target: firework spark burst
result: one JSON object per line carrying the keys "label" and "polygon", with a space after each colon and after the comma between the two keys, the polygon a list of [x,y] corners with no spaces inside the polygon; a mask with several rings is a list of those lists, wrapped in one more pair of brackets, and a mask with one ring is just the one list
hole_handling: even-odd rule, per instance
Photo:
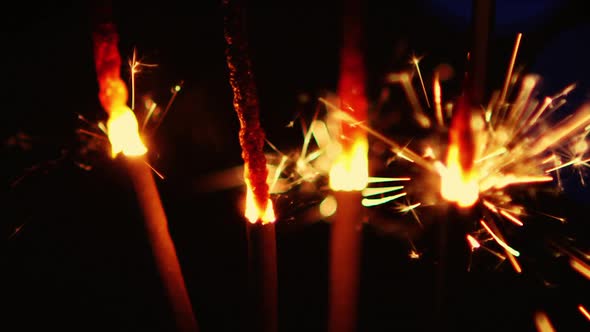
{"label": "firework spark burst", "polygon": [[[427,190],[432,198],[432,192],[439,192],[434,204],[449,202],[468,209],[476,205],[481,206],[481,218],[474,220],[476,226],[468,235],[467,240],[473,250],[484,248],[496,252],[498,257],[508,259],[517,273],[523,271],[516,259],[521,253],[511,246],[502,234],[502,229],[510,227],[524,227],[531,212],[524,206],[516,202],[513,195],[514,190],[532,190],[557,183],[556,190],[562,189],[560,172],[567,167],[575,168],[583,185],[585,181],[583,171],[589,162],[587,137],[590,129],[590,104],[584,104],[569,116],[555,122],[557,111],[565,104],[567,95],[575,88],[573,84],[540,101],[537,97],[537,89],[540,77],[533,74],[522,75],[513,71],[522,35],[518,34],[502,90],[495,92],[487,105],[483,105],[478,109],[471,109],[463,103],[461,97],[455,102],[449,101],[444,108],[450,110],[449,115],[445,118],[442,111],[445,104],[438,73],[433,74],[433,94],[432,116],[428,116],[418,98],[418,94],[411,81],[412,73],[408,72],[389,74],[389,83],[401,86],[407,98],[418,126],[434,131],[445,131],[449,133],[448,141],[429,138],[421,142],[424,152],[421,154],[384,136],[364,124],[359,124],[377,139],[387,144],[394,154],[411,162],[425,171],[424,176],[432,177],[431,185]],[[339,110],[335,105],[323,101],[326,106],[351,123],[356,123],[355,119]],[[419,74],[420,86],[424,86],[418,58],[413,57],[411,62]],[[465,143],[473,148],[470,153],[465,153]],[[543,214],[564,223],[564,218]],[[496,249],[490,248],[489,241],[495,243]],[[496,250],[504,251],[504,255],[497,253]],[[424,91],[424,101],[429,99]]]}
{"label": "firework spark burst", "polygon": [[[138,121],[138,131],[143,138],[150,138],[154,135],[161,124],[172,107],[177,96],[182,91],[183,83],[182,81],[174,85],[170,89],[170,98],[163,108],[148,94],[142,95],[137,91],[137,80],[139,75],[147,68],[156,68],[159,64],[145,63],[140,60],[136,49],[133,49],[132,55],[128,62],[128,68],[130,95],[130,110],[142,121]],[[84,126],[77,129],[77,132],[85,143],[83,149],[87,152],[97,150],[101,153],[111,148],[111,144],[109,141],[107,125],[102,121],[92,121],[81,114],[77,114],[77,118]],[[76,161],[77,165],[82,169],[89,171],[93,166],[89,163],[81,161]],[[147,164],[156,176],[163,180],[166,176],[150,164]],[[141,103],[136,102],[139,94],[141,97]]]}
{"label": "firework spark burst", "polygon": [[[590,130],[590,104],[584,104],[568,116],[556,121],[558,111],[566,102],[566,98],[576,85],[569,85],[551,96],[538,98],[538,88],[541,78],[534,74],[524,74],[514,70],[522,34],[518,34],[513,49],[502,89],[493,93],[488,103],[477,109],[466,109],[459,122],[456,116],[462,106],[461,98],[445,100],[439,70],[433,73],[431,103],[426,89],[421,88],[426,108],[422,104],[414,84],[412,71],[388,74],[388,84],[402,87],[417,125],[427,131],[449,133],[449,140],[431,136],[421,140],[415,139],[411,143],[420,147],[421,153],[411,148],[408,142],[402,144],[372,128],[368,123],[358,121],[326,97],[319,98],[320,104],[308,126],[301,117],[303,144],[295,152],[285,153],[269,142],[273,152],[268,154],[270,174],[268,180],[272,196],[276,200],[288,197],[290,209],[298,209],[304,206],[317,205],[319,211],[333,211],[320,203],[330,201],[330,191],[327,185],[330,167],[339,151],[337,126],[340,121],[346,121],[366,131],[374,140],[386,145],[393,157],[388,160],[386,167],[394,159],[417,169],[420,177],[428,178],[424,196],[409,194],[407,188],[424,185],[407,177],[369,177],[370,187],[363,191],[363,205],[368,208],[393,204],[395,213],[411,213],[418,224],[422,225],[417,210],[431,205],[456,204],[461,209],[478,208],[479,213],[466,237],[472,253],[482,249],[500,260],[509,262],[517,273],[523,272],[517,259],[522,253],[505,238],[506,229],[526,228],[528,220],[533,214],[565,223],[565,218],[541,212],[533,212],[515,198],[514,192],[521,193],[542,188],[556,192],[562,189],[560,173],[567,168],[575,169],[582,184],[586,183],[583,173],[589,162],[587,137]],[[465,170],[460,147],[466,140],[474,147],[467,159],[470,168]],[[420,88],[425,86],[419,63],[421,58],[413,56],[410,63],[418,74]],[[306,203],[301,203],[302,192],[313,198]],[[322,212],[313,214],[317,219],[329,216]],[[576,267],[583,260],[576,258]],[[295,188],[297,199],[292,197]]]}

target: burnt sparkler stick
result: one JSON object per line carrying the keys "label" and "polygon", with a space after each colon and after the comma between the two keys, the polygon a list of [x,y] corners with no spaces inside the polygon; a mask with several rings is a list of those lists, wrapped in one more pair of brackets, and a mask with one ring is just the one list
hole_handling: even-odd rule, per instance
{"label": "burnt sparkler stick", "polygon": [[112,157],[115,158],[121,151],[124,155],[124,162],[133,184],[144,219],[145,225],[157,267],[173,311],[178,331],[187,332],[197,332],[198,328],[174,245],[168,229],[168,223],[151,170],[147,163],[145,156],[147,149],[143,144],[139,135],[137,120],[132,110],[127,106],[128,92],[126,86],[120,76],[121,60],[118,50],[118,36],[115,25],[107,19],[110,14],[109,2],[99,2],[103,5],[98,10],[99,19],[93,30],[94,57],[99,87],[99,99],[102,106],[109,115],[107,126],[109,139],[112,147]]}
{"label": "burnt sparkler stick", "polygon": [[254,301],[247,304],[254,310],[250,317],[252,324],[250,327],[252,330],[264,332],[274,332],[278,331],[278,297],[277,293],[278,283],[276,255],[276,237],[274,223],[265,224],[248,222],[247,228],[248,248],[248,263],[250,294],[250,298]]}
{"label": "burnt sparkler stick", "polygon": [[167,220],[151,169],[146,163],[144,158],[125,158],[125,163],[137,194],[137,198],[143,214],[146,228],[160,275],[165,286],[168,297],[172,304],[178,331],[188,332],[199,331],[198,327],[182,273],[180,264],[177,257],[176,250],[168,229]]}
{"label": "burnt sparkler stick", "polygon": [[478,107],[483,103],[485,96],[487,77],[486,73],[488,65],[488,58],[490,33],[493,27],[495,4],[495,0],[475,0],[471,3],[473,4],[472,43],[469,62],[468,92],[470,101],[474,107]]}
{"label": "burnt sparkler stick", "polygon": [[[473,172],[475,152],[475,145],[472,120],[479,112],[485,96],[488,46],[494,15],[494,0],[474,0],[472,10],[472,32],[471,47],[463,94],[459,97],[449,133],[449,148],[447,156],[447,164],[453,164],[452,159],[460,171],[460,177],[467,183],[475,183],[475,176]],[[435,317],[441,329],[452,329],[453,319],[462,306],[469,302],[464,291],[466,274],[469,264],[470,248],[465,236],[475,225],[478,219],[479,209],[474,205],[477,199],[477,186],[466,186],[461,193],[462,197],[454,204],[450,204],[446,221],[439,224],[439,243],[437,283],[437,293],[435,307]],[[468,192],[471,187],[475,190],[471,196]]]}
{"label": "burnt sparkler stick", "polygon": [[[357,319],[359,288],[359,272],[362,232],[363,208],[361,204],[363,190],[368,184],[368,163],[367,159],[368,147],[366,132],[350,123],[342,123],[341,142],[342,152],[330,172],[330,184],[337,202],[337,209],[331,226],[330,249],[329,310],[328,332],[351,332],[357,330]],[[361,122],[366,122],[368,105],[365,93],[365,68],[361,45],[362,39],[362,3],[356,0],[348,0],[344,2],[342,25],[342,44],[340,52],[340,74],[338,88],[338,94],[342,111],[351,114]]]}
{"label": "burnt sparkler stick", "polygon": [[[449,136],[449,150],[447,158],[454,158],[458,159],[461,171],[465,176],[469,177],[473,167],[475,152],[475,148],[472,120],[480,111],[483,102],[486,86],[487,58],[489,39],[494,11],[494,0],[473,0],[471,52],[469,58],[468,67],[464,83],[464,90],[457,102],[456,110],[453,115]],[[458,202],[460,206],[467,207],[475,202]]]}
{"label": "burnt sparkler stick", "polygon": [[223,0],[225,13],[224,21],[226,47],[226,58],[229,71],[229,79],[233,94],[233,105],[239,119],[240,125],[239,137],[244,163],[244,176],[247,187],[246,210],[245,216],[251,224],[247,225],[249,252],[249,272],[251,292],[254,303],[247,304],[255,309],[251,316],[253,322],[251,329],[257,331],[274,332],[278,330],[278,303],[277,293],[278,283],[277,276],[275,218],[272,203],[269,198],[269,187],[267,183],[268,172],[263,148],[265,144],[265,135],[259,120],[259,103],[250,59],[248,53],[248,45],[243,17],[244,13],[241,1],[237,0]]}

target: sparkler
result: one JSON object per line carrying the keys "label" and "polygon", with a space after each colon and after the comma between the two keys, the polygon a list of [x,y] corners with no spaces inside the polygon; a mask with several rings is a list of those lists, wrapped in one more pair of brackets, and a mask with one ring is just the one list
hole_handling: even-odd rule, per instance
{"label": "sparkler", "polygon": [[[433,192],[440,195],[433,201],[437,204],[450,203],[457,206],[456,217],[473,227],[465,227],[463,238],[453,237],[453,241],[460,241],[468,245],[471,253],[484,249],[503,261],[508,261],[518,274],[523,270],[517,259],[521,256],[521,251],[510,244],[502,232],[526,227],[528,218],[531,214],[526,207],[515,202],[518,190],[534,190],[544,184],[555,183],[560,184],[559,172],[566,167],[582,167],[588,163],[587,138],[590,128],[590,104],[584,104],[569,116],[552,125],[555,113],[565,102],[565,98],[575,85],[567,86],[561,91],[540,101],[536,99],[536,86],[539,76],[514,74],[513,69],[522,35],[518,33],[504,86],[500,91],[495,92],[489,102],[474,109],[472,102],[463,97],[451,106],[451,120],[442,116],[443,98],[440,82],[435,74],[433,90],[434,100],[434,121],[423,121],[422,105],[411,103],[418,126],[432,128],[434,124],[448,125],[449,137],[447,144],[433,143],[431,139],[422,140],[424,153],[420,154],[392,139],[386,137],[327,100],[320,100],[339,117],[362,128],[379,140],[388,144],[393,153],[404,158],[423,171],[422,177],[429,177],[425,201],[431,202]],[[402,78],[411,76],[405,72],[390,75],[391,83],[400,84],[409,98],[416,95],[413,87]],[[571,265],[574,270],[587,277],[588,265],[580,255],[569,253]],[[509,93],[518,83],[521,87],[513,93]],[[545,215],[563,222],[563,218]]]}
{"label": "sparkler", "polygon": [[[429,192],[440,192],[439,202],[449,201],[463,207],[481,206],[483,211],[482,227],[470,236],[481,244],[493,239],[511,258],[518,256],[518,251],[508,245],[501,235],[496,224],[499,220],[515,226],[526,225],[521,218],[527,215],[524,207],[514,203],[508,189],[527,188],[531,185],[553,182],[562,168],[580,166],[587,164],[586,149],[586,138],[590,129],[590,104],[582,105],[576,112],[554,125],[550,124],[551,116],[565,103],[564,99],[574,86],[569,86],[540,103],[534,97],[534,88],[539,79],[534,75],[527,75],[521,80],[521,87],[514,101],[500,101],[499,96],[507,96],[507,91],[520,81],[509,71],[504,88],[494,94],[488,105],[483,105],[480,111],[472,113],[465,111],[469,105],[465,99],[460,99],[453,109],[454,114],[450,129],[449,142],[446,152],[447,159],[443,162],[436,157],[445,154],[445,145],[425,141],[424,153],[420,154],[371,128],[329,101],[320,99],[326,106],[334,111],[334,115],[356,125],[389,146],[393,153],[426,171],[426,175],[438,178],[438,187],[429,188]],[[460,151],[466,137],[472,141],[473,151],[462,164]],[[434,80],[435,109],[442,109],[443,100],[439,80]],[[390,84],[401,84],[402,88],[411,90],[410,96],[414,94],[413,87],[403,84],[404,73],[390,75]],[[566,148],[571,151],[569,160],[562,160],[563,156],[555,151]],[[519,33],[515,46],[515,54],[522,37]],[[516,270],[520,270],[515,260],[511,260]],[[460,135],[462,128],[467,128],[465,136]],[[514,67],[515,56],[513,55],[510,66]],[[424,123],[417,117],[418,126]]]}
{"label": "sparkler", "polygon": [[[502,90],[493,93],[487,104],[481,104],[474,112],[465,99],[459,99],[458,103],[445,102],[438,72],[434,72],[433,89],[433,121],[425,122],[416,117],[418,126],[428,122],[431,129],[441,125],[450,132],[448,144],[428,138],[418,142],[423,145],[423,153],[416,152],[408,145],[401,144],[374,129],[329,99],[320,98],[320,102],[330,111],[325,121],[315,116],[310,125],[304,128],[304,141],[300,152],[294,156],[280,152],[271,168],[274,174],[268,178],[274,194],[281,195],[304,183],[316,183],[315,188],[329,197],[328,191],[322,189],[321,184],[335,160],[333,147],[336,143],[338,134],[331,123],[336,119],[343,120],[354,125],[388,146],[395,156],[408,162],[414,167],[425,172],[421,174],[427,184],[424,201],[400,206],[399,211],[410,212],[435,203],[456,202],[460,210],[467,208],[477,210],[470,217],[474,228],[463,236],[474,252],[483,249],[510,263],[516,272],[523,271],[517,260],[521,253],[504,236],[502,230],[526,227],[526,218],[532,214],[524,206],[515,202],[514,192],[520,189],[535,189],[554,182],[560,183],[560,172],[569,167],[580,169],[588,164],[587,137],[590,130],[590,104],[584,104],[569,116],[552,125],[553,117],[565,103],[565,99],[575,86],[571,84],[553,95],[537,100],[536,85],[539,81],[539,76],[513,72],[522,35],[517,34]],[[471,164],[471,171],[460,163],[459,146],[465,138],[457,134],[458,126],[468,126],[466,138],[472,141],[473,151],[466,162]],[[389,74],[389,84],[400,84],[409,96],[416,94],[412,84],[404,84],[404,77],[411,77],[409,73]],[[389,203],[399,197],[395,194],[376,199],[364,199],[363,206],[377,206]],[[363,192],[385,195],[387,190],[378,193],[371,187]],[[549,218],[564,222],[564,218],[543,214]],[[318,149],[311,149],[311,141],[317,142]],[[390,180],[411,180],[403,177]],[[443,106],[448,112],[447,117],[443,113]],[[379,180],[369,177],[371,183]],[[469,190],[454,190],[458,188],[466,188]],[[400,190],[399,185],[391,187]],[[576,267],[583,266],[575,262]]]}
{"label": "sparkler", "polygon": [[[329,111],[325,121],[316,114],[310,125],[304,126],[304,141],[299,153],[294,155],[278,152],[272,169],[285,174],[269,176],[269,183],[275,183],[274,193],[279,197],[294,187],[300,188],[298,195],[309,187],[315,188],[326,200],[313,198],[323,212],[320,217],[330,217],[334,192],[323,187],[326,171],[336,160],[330,149],[340,138],[338,132],[330,122],[335,118],[343,120],[365,131],[377,140],[388,145],[395,158],[409,162],[406,166],[417,171],[421,180],[409,182],[409,197],[420,200],[404,207],[394,201],[401,211],[419,212],[422,208],[434,204],[448,207],[443,222],[458,230],[449,240],[449,245],[463,250],[451,250],[450,259],[456,261],[455,270],[470,270],[472,256],[489,254],[520,274],[528,268],[520,265],[520,257],[531,262],[529,254],[508,236],[526,230],[528,225],[537,222],[535,215],[565,223],[564,218],[533,211],[533,207],[519,202],[520,196],[546,189],[561,189],[561,172],[570,167],[580,174],[580,180],[585,183],[581,171],[588,165],[587,138],[590,131],[589,104],[584,104],[561,121],[556,111],[562,108],[575,85],[569,85],[547,97],[538,95],[539,76],[522,72],[516,65],[522,35],[517,33],[507,67],[505,80],[498,91],[492,91],[490,99],[484,99],[484,87],[471,87],[467,96],[451,101],[441,87],[441,74],[437,70],[433,75],[431,107],[427,107],[428,96],[419,96],[413,85],[422,85],[422,73],[415,76],[408,72],[395,73],[389,76],[391,84],[399,84],[408,97],[417,125],[432,133],[447,133],[447,138],[414,139],[411,145],[386,136],[365,123],[362,118],[330,98],[319,98]],[[589,278],[587,255],[568,254],[572,269],[583,277]],[[473,51],[469,57],[470,67],[486,68],[473,64],[478,58]],[[380,203],[373,199],[374,207],[390,203],[385,199]],[[300,208],[297,197],[290,208]],[[455,290],[465,286],[455,280]],[[419,70],[419,57],[412,63]],[[470,71],[470,80],[477,76]],[[395,196],[382,193],[383,198]],[[468,256],[469,260],[456,257]],[[451,296],[459,296],[451,290]],[[315,141],[317,149],[311,148]],[[458,222],[464,225],[457,228]]]}
{"label": "sparkler", "polygon": [[261,297],[258,302],[259,307],[253,318],[259,318],[253,329],[270,332],[277,331],[278,327],[277,286],[276,237],[274,224],[275,218],[272,202],[269,197],[269,188],[267,182],[268,173],[263,148],[265,144],[265,135],[259,120],[259,107],[257,93],[248,52],[248,43],[245,35],[242,17],[243,13],[240,1],[224,0],[225,18],[225,25],[226,57],[234,100],[233,103],[240,122],[239,138],[244,162],[244,180],[247,188],[245,216],[250,223],[247,229],[249,236],[250,277],[255,279],[253,287]]}
{"label": "sparkler", "polygon": [[187,291],[174,245],[169,233],[166,216],[150,168],[147,163],[145,157],[147,150],[140,137],[138,124],[133,112],[127,105],[128,91],[120,76],[121,60],[118,51],[118,35],[114,24],[107,22],[100,22],[93,34],[95,63],[99,87],[99,99],[103,108],[108,114],[107,130],[112,149],[112,157],[115,158],[121,151],[125,156],[124,161],[131,179],[133,183],[144,218],[146,228],[158,269],[174,312],[177,326],[180,331],[199,331]]}
{"label": "sparkler", "polygon": [[[448,311],[448,302],[452,302],[453,297],[464,297],[463,292],[466,273],[469,268],[469,264],[467,259],[468,247],[474,248],[474,241],[464,241],[465,232],[470,232],[473,217],[478,213],[477,209],[465,209],[472,206],[478,198],[478,189],[475,179],[475,174],[473,158],[476,148],[476,142],[472,140],[474,128],[471,119],[477,108],[483,101],[486,85],[487,54],[489,34],[491,28],[494,9],[493,0],[472,1],[473,11],[471,51],[469,55],[469,67],[465,77],[465,84],[464,91],[458,99],[456,110],[452,116],[448,139],[449,143],[446,156],[446,163],[448,167],[441,176],[440,193],[445,199],[456,204],[449,207],[446,220],[442,220],[438,225],[440,228],[437,279],[438,284],[435,313],[442,326],[447,326],[446,322],[451,321],[452,312]],[[420,67],[416,62],[416,68]]]}
{"label": "sparkler", "polygon": [[[499,105],[492,102],[485,108],[483,113],[462,120],[463,124],[467,121],[476,128],[471,135],[476,148],[471,159],[473,169],[469,170],[459,164],[457,152],[460,141],[453,141],[454,131],[458,129],[452,125],[446,165],[439,162],[434,162],[441,177],[441,193],[444,198],[451,201],[457,201],[460,206],[471,206],[478,202],[492,215],[485,213],[481,224],[487,232],[505,251],[516,271],[521,271],[514,257],[520,255],[498,235],[495,219],[501,219],[517,226],[524,226],[520,217],[525,216],[524,207],[513,204],[507,188],[553,181],[551,174],[555,169],[547,166],[546,160],[554,155],[552,150],[562,145],[577,144],[585,136],[584,128],[590,120],[589,105],[582,106],[576,113],[549,129],[537,114],[543,113],[543,120],[548,120],[547,103],[539,104],[532,98],[533,88],[537,81],[535,76],[525,76],[522,82],[522,88],[512,105]],[[466,186],[471,189],[468,196],[463,192],[448,193],[449,187],[455,185]],[[553,103],[550,111],[554,111],[561,103]],[[564,92],[557,95],[559,99],[571,88],[567,87]],[[520,39],[519,34],[515,48],[515,52]],[[513,78],[507,77],[507,82]]]}
{"label": "sparkler", "polygon": [[[329,148],[335,141],[330,118],[338,118],[356,126],[387,145],[396,157],[410,162],[427,184],[422,202],[400,207],[400,211],[413,211],[429,205],[450,203],[457,206],[455,216],[467,224],[461,237],[453,237],[453,241],[465,243],[466,251],[470,256],[483,250],[504,262],[509,262],[516,273],[524,271],[518,260],[522,252],[503,234],[525,228],[532,213],[528,207],[517,202],[518,194],[546,187],[554,182],[560,187],[560,174],[567,166],[579,170],[588,164],[587,137],[590,130],[590,104],[584,104],[569,116],[556,122],[557,111],[565,104],[565,99],[575,86],[570,85],[550,96],[537,99],[538,75],[526,74],[514,69],[522,34],[517,34],[502,90],[493,92],[491,98],[487,101],[473,92],[454,103],[445,100],[438,71],[434,73],[432,115],[424,111],[411,81],[412,74],[405,72],[389,75],[391,84],[400,84],[408,97],[418,125],[426,129],[449,132],[449,140],[413,140],[422,145],[423,153],[414,152],[412,148],[382,134],[329,98],[319,98],[330,112],[325,123],[315,117],[304,133],[304,142],[300,153],[296,158],[280,153],[274,168],[279,172],[285,172],[286,177],[271,182],[284,184],[276,193],[281,194],[293,187],[308,182],[316,182],[320,187],[326,168],[323,163],[331,164],[335,162]],[[583,276],[589,276],[586,258],[569,254],[572,268]],[[310,143],[314,138],[319,148],[314,151],[310,149]],[[385,199],[380,203],[376,200],[364,206],[385,204],[389,201]],[[563,218],[540,213],[546,217],[565,222]],[[412,63],[419,69],[419,60]],[[471,211],[466,217],[462,211]],[[293,167],[285,166],[292,162]],[[580,174],[581,182],[585,178]]]}
{"label": "sparkler", "polygon": [[[361,203],[363,190],[368,184],[368,144],[366,133],[344,122],[341,134],[341,150],[330,170],[329,181],[336,200],[336,211],[332,225],[330,242],[330,277],[328,330],[334,332],[356,331],[357,326],[357,303],[359,283],[359,272],[363,211]],[[340,77],[338,92],[341,105],[347,112],[354,113],[360,121],[366,121],[368,105],[365,94],[365,76],[363,58],[361,50],[362,32],[359,12],[361,8],[359,1],[350,0],[344,2],[343,33],[343,44],[341,50]]]}
{"label": "sparkler", "polygon": [[[460,162],[462,140],[459,134],[450,139],[448,148],[441,144],[430,146],[431,153],[415,153],[403,144],[399,144],[368,127],[357,111],[363,107],[350,106],[356,112],[350,113],[346,106],[331,104],[325,99],[324,104],[333,111],[326,122],[316,119],[309,125],[305,134],[306,142],[295,162],[296,178],[279,178],[289,161],[287,156],[281,155],[274,174],[260,174],[271,191],[277,193],[305,182],[320,182],[319,178],[334,164],[334,160],[328,160],[329,167],[320,164],[331,157],[328,146],[333,146],[337,139],[331,137],[329,129],[334,118],[354,124],[355,129],[366,132],[389,144],[396,155],[426,170],[425,174],[441,179],[441,202],[447,200],[467,207],[478,205],[485,211],[483,217],[476,220],[479,228],[465,236],[473,253],[495,245],[503,251],[508,259],[518,257],[520,253],[501,233],[502,226],[511,227],[526,227],[526,213],[523,207],[515,205],[507,188],[553,181],[565,167],[582,165],[587,162],[585,143],[587,116],[581,111],[558,127],[543,132],[542,129],[551,112],[559,108],[568,92],[569,88],[539,102],[534,99],[534,76],[525,77],[520,95],[513,101],[508,93],[516,81],[510,68],[505,86],[496,97],[496,101],[486,105],[474,121],[477,128],[480,124],[486,129],[475,133],[473,139],[486,144],[476,146],[467,161],[468,166]],[[249,179],[255,172],[249,170],[254,163],[245,156],[246,166],[244,177],[248,188],[246,198],[250,213],[248,219],[265,225],[261,229],[274,231],[271,216],[267,215],[270,200],[263,195],[257,195],[253,183],[263,182]],[[364,188],[363,193],[368,197],[379,195],[382,199],[363,199],[364,207],[386,204],[404,194],[402,185],[389,188]],[[135,144],[136,150],[127,150],[124,138],[117,139],[116,131],[117,123],[109,122],[108,128],[113,128],[113,153],[142,154],[142,144]],[[439,80],[435,79],[433,104],[437,124],[445,125],[446,120],[442,112],[443,98]],[[462,106],[457,106],[454,119],[462,119],[459,124],[472,126],[471,115],[465,116]],[[589,276],[588,266],[583,260],[571,258],[572,268]],[[412,91],[411,75],[403,72],[400,82],[405,86],[404,91]],[[467,198],[450,190],[454,186],[464,186],[472,191]],[[137,127],[128,111],[112,112],[129,120],[131,127]],[[322,211],[323,216],[331,215],[330,200],[325,199]],[[318,144],[319,151],[309,151],[307,143],[315,139]],[[404,210],[413,212],[420,207],[418,203],[407,205]],[[574,152],[574,156],[564,156],[557,152],[562,148]],[[240,141],[244,150],[248,150],[248,137]],[[419,118],[424,119],[428,112],[429,107],[421,110]],[[259,135],[252,145],[259,146],[264,137]],[[144,164],[137,163],[143,169],[136,173],[148,174]],[[342,209],[338,209],[335,220],[342,220]],[[415,101],[420,102],[416,93],[409,94]],[[588,315],[584,307],[580,304],[580,312]],[[338,207],[346,206],[338,197]],[[353,222],[358,223],[362,218],[354,216]],[[243,129],[247,127],[251,122],[245,119]],[[461,125],[450,124],[452,131]],[[358,195],[353,206],[359,207]],[[430,122],[421,121],[422,125],[431,126]],[[415,67],[419,70],[419,61],[415,60]],[[396,192],[391,196],[384,196],[389,192]],[[151,181],[146,178],[135,182]],[[269,245],[274,248],[274,238]],[[336,197],[340,191],[334,189]],[[144,202],[155,198],[144,198]],[[511,69],[514,65],[514,60],[510,64]],[[433,187],[431,191],[440,190]]]}

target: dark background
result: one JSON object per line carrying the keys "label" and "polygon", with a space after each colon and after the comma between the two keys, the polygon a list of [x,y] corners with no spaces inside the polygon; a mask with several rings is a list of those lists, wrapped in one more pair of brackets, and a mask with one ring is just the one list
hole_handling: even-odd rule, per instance
{"label": "dark background", "polygon": [[[34,4],[24,1],[3,12],[3,52],[8,58],[2,65],[5,96],[2,105],[1,283],[0,331],[58,330],[63,331],[171,331],[173,326],[151,256],[131,184],[119,162],[108,159],[104,142],[77,133],[76,129],[92,127],[78,119],[78,113],[93,123],[106,119],[96,99],[97,87],[92,57],[91,26],[92,6],[75,2]],[[223,17],[219,2],[116,2],[113,7],[123,59],[130,59],[134,46],[143,62],[159,64],[138,76],[138,95],[149,95],[162,106],[170,99],[170,88],[182,80],[185,86],[151,142],[150,161],[167,178],[158,184],[201,331],[247,331],[245,223],[240,216],[241,187],[211,192],[201,190],[207,174],[241,164],[237,118],[233,110],[224,54]],[[472,259],[483,259],[470,274],[447,270],[450,296],[442,301],[448,320],[442,323],[437,317],[436,226],[429,227],[415,239],[425,254],[419,261],[410,259],[405,227],[412,219],[392,212],[385,214],[386,226],[365,225],[359,324],[362,331],[425,331],[437,326],[441,330],[497,331],[534,331],[533,313],[545,310],[558,331],[581,331],[590,327],[575,307],[582,302],[589,309],[587,281],[567,267],[567,258],[554,256],[547,240],[574,238],[577,247],[588,248],[587,216],[590,193],[576,181],[567,182],[564,195],[541,197],[531,205],[570,218],[566,226],[535,219],[514,239],[524,253],[522,275],[515,274],[507,263],[494,267],[496,262],[483,254]],[[253,1],[246,7],[252,60],[261,103],[261,120],[270,141],[287,150],[300,144],[300,130],[284,128],[299,112],[309,119],[313,113],[313,103],[301,103],[301,93],[313,98],[326,91],[333,91],[337,85],[340,3],[305,1],[271,5]],[[570,113],[587,98],[590,74],[589,21],[581,1],[498,1],[489,59],[489,90],[500,88],[516,32],[524,32],[518,64],[543,76],[541,94],[551,95],[572,82],[580,82],[563,110]],[[385,6],[375,1],[365,2],[365,43],[369,95],[376,101],[388,71],[408,68],[410,54],[425,55],[421,70],[429,74],[440,62],[454,66],[457,76],[445,86],[449,95],[456,93],[470,39],[470,1],[425,1],[392,2]],[[326,314],[329,223],[323,222],[297,224],[297,211],[278,211],[277,232],[281,331],[323,331]]]}

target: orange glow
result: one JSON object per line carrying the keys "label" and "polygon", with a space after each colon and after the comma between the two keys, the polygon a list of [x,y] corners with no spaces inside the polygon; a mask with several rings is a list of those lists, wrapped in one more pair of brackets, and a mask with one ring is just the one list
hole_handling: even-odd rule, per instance
{"label": "orange glow", "polygon": [[579,310],[585,317],[587,319],[590,321],[590,314],[586,308],[580,304],[579,306],[578,304],[578,308]]}
{"label": "orange glow", "polygon": [[575,257],[571,257],[570,262],[570,266],[579,273],[583,276],[590,280],[590,266],[589,266],[577,258]]}
{"label": "orange glow", "polygon": [[514,256],[510,252],[506,250],[507,256],[511,264],[515,271],[516,272],[520,274],[521,272],[522,274],[522,269],[520,265]]}
{"label": "orange glow", "polygon": [[258,206],[254,198],[251,186],[248,180],[246,178],[247,191],[246,195],[246,199],[245,216],[248,221],[253,224],[260,220],[264,226],[264,224],[275,222],[276,218],[272,202],[269,198],[266,205],[267,206],[263,207]]}
{"label": "orange glow", "polygon": [[521,221],[513,215],[508,212],[504,210],[502,210],[501,209],[500,214],[510,221],[519,226],[523,226],[523,225],[522,221]]}
{"label": "orange glow", "polygon": [[499,245],[505,249],[510,255],[515,256],[520,256],[520,253],[514,249],[504,242],[502,238],[492,231],[492,230],[487,224],[484,220],[480,220],[481,225],[485,228],[485,229]]}
{"label": "orange glow", "polygon": [[535,315],[535,325],[537,329],[538,332],[554,332],[556,331],[548,317],[545,312],[537,312]]}
{"label": "orange glow", "polygon": [[460,207],[470,207],[479,199],[479,188],[473,171],[466,171],[462,169],[459,157],[459,148],[455,145],[451,145],[449,148],[447,158],[447,166],[445,167],[439,164],[437,167],[441,176],[441,193],[442,197],[449,201],[454,202]]}
{"label": "orange glow", "polygon": [[466,237],[472,251],[473,250],[479,248],[481,246],[479,242],[472,236],[468,234],[467,235]]}
{"label": "orange glow", "polygon": [[121,152],[127,156],[140,156],[146,153],[147,149],[140,138],[138,127],[138,123],[134,113],[127,105],[128,97],[128,90],[120,75],[121,60],[117,46],[119,38],[114,25],[110,24],[106,24],[94,33],[94,47],[95,63],[99,87],[99,100],[105,111],[110,115],[107,124],[107,132],[112,149],[112,157],[114,158]]}
{"label": "orange glow", "polygon": [[342,150],[337,159],[332,166],[330,170],[330,186],[333,190],[348,191],[359,191],[365,188],[368,183],[368,142],[366,138],[359,135],[352,145],[349,150]]}
{"label": "orange glow", "polygon": [[[364,60],[364,56],[360,48],[362,37],[360,22],[355,20],[353,15],[345,20],[342,47],[340,51],[340,74],[337,91],[340,108],[346,115],[356,118],[357,122],[350,122],[342,121],[339,132],[341,139],[334,152],[335,159],[330,168],[329,175],[330,189],[340,191],[361,191],[368,185],[368,141],[366,132],[357,126],[368,120],[368,104],[365,88],[366,76]],[[348,10],[355,11],[356,9],[348,8]]]}
{"label": "orange glow", "polygon": [[120,151],[127,156],[140,156],[146,153],[147,149],[140,138],[138,127],[138,123],[134,113],[131,109],[125,106],[121,106],[111,110],[107,124],[108,135],[112,150],[112,157],[115,158]]}
{"label": "orange glow", "polygon": [[479,197],[479,191],[478,175],[475,169],[474,165],[476,158],[476,142],[473,127],[475,118],[474,111],[468,96],[462,96],[457,102],[456,112],[453,115],[451,126],[449,132],[449,143],[446,158],[446,163],[445,167],[437,166],[441,179],[441,196],[448,201],[456,203],[459,207],[466,208],[471,206],[476,203]]}
{"label": "orange glow", "polygon": [[434,75],[433,82],[433,94],[435,110],[435,114],[437,121],[438,125],[442,127],[444,125],[442,111],[441,103],[442,103],[441,91],[440,80],[439,76],[440,76],[438,71],[436,71]]}
{"label": "orange glow", "polygon": [[486,200],[483,200],[484,207],[485,206],[491,211],[495,213],[499,213],[498,210],[493,204]]}

